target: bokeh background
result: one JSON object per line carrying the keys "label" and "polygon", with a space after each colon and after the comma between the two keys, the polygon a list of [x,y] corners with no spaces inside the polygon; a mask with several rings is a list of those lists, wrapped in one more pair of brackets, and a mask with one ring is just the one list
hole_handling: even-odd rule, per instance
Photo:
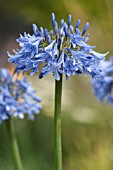
{"label": "bokeh background", "polygon": [[[62,117],[62,136],[63,158],[63,170],[113,170],[113,108],[99,103],[93,93],[90,83],[91,79],[89,77],[75,76],[66,81],[64,77],[63,84]],[[38,26],[42,26],[49,29],[51,28],[51,13],[54,12],[59,23],[63,17],[66,21],[68,14],[72,14],[72,19],[73,25],[80,18],[82,22],[80,28],[82,29],[86,21],[90,22],[89,32],[91,36],[89,42],[90,45],[95,45],[97,46],[95,50],[101,53],[110,52],[107,59],[113,54],[113,0],[45,0],[18,0],[20,1],[12,0],[0,0],[0,67],[9,67],[11,71],[11,66],[7,61],[7,55],[6,50],[12,53],[12,49],[18,48],[18,45],[15,40],[24,32],[32,33],[32,23],[36,23]],[[39,80],[37,75],[30,77],[27,74],[28,81],[32,83],[38,94],[42,99],[43,109],[39,115],[35,117],[35,121],[31,122],[26,119],[22,120],[14,120],[16,132],[22,159],[24,166],[24,170],[54,170],[54,128],[53,118],[54,102],[54,78],[50,76],[45,77],[41,80]],[[7,135],[5,124],[0,125],[0,170],[14,170],[10,146]]]}

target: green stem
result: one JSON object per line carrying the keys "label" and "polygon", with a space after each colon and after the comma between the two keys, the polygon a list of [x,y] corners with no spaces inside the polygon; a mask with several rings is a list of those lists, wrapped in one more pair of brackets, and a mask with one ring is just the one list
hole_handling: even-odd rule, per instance
{"label": "green stem", "polygon": [[23,170],[21,159],[20,155],[17,141],[15,133],[15,131],[12,120],[11,119],[11,118],[6,121],[6,126],[8,135],[11,145],[12,152],[15,165],[15,170]]}
{"label": "green stem", "polygon": [[54,125],[55,141],[55,157],[56,169],[54,170],[62,170],[62,153],[61,138],[61,105],[62,89],[62,74],[61,77],[60,81],[55,81],[55,105],[54,120]]}

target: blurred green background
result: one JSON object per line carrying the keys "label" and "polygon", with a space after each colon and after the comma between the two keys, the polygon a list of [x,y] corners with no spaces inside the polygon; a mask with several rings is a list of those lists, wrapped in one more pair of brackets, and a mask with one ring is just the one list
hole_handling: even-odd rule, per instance
{"label": "blurred green background", "polygon": [[[63,158],[63,170],[113,170],[113,108],[99,103],[93,94],[90,83],[91,79],[89,77],[75,76],[66,81],[64,77],[63,86],[62,117],[62,136]],[[23,34],[24,31],[32,33],[32,23],[36,23],[38,26],[42,26],[51,30],[51,12],[55,13],[58,23],[63,17],[66,21],[68,14],[72,14],[72,19],[73,25],[80,18],[82,22],[80,28],[82,29],[86,21],[90,22],[89,32],[91,36],[89,42],[90,45],[96,45],[96,51],[102,53],[109,51],[110,53],[107,58],[109,58],[113,53],[113,0],[56,0],[58,1],[50,0],[18,0],[20,1],[12,0],[0,0],[0,67],[12,67],[7,62],[7,56],[6,51],[12,52],[12,49],[19,47],[15,40],[18,38],[20,33]],[[40,115],[35,117],[35,121],[32,122],[27,120],[14,120],[15,128],[24,167],[24,170],[54,170],[54,128],[53,120],[54,100],[54,78],[51,76],[46,77],[41,80],[38,79],[37,75],[30,77],[27,74],[28,81],[33,83],[38,95],[42,98],[43,109]],[[4,122],[0,127],[0,170],[14,170],[10,146]]]}

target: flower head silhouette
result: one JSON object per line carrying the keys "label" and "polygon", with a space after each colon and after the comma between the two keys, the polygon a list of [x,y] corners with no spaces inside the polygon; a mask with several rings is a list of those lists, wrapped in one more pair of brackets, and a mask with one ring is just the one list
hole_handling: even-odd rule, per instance
{"label": "flower head silhouette", "polygon": [[101,71],[99,67],[98,66],[101,60],[104,60],[104,57],[108,54],[101,54],[94,51],[95,46],[91,46],[87,44],[87,42],[89,38],[89,34],[86,34],[86,36],[84,36],[88,28],[89,24],[88,21],[85,25],[82,32],[79,30],[80,20],[77,21],[75,26],[74,28],[71,24],[71,15],[68,16],[68,20],[67,24],[62,18],[59,28],[56,21],[54,13],[52,13],[52,22],[53,30],[47,31],[49,30],[41,28],[40,26],[39,30],[35,24],[33,24],[33,33],[32,35],[25,33],[24,33],[23,37],[21,34],[17,41],[20,45],[20,49],[14,51],[14,55],[8,53],[9,58],[8,61],[13,63],[15,65],[16,63],[16,68],[15,72],[20,72],[21,70],[24,72],[28,72],[26,71],[31,70],[30,75],[32,75],[38,72],[38,66],[42,63],[43,63],[43,67],[41,71],[40,70],[39,78],[41,78],[51,73],[53,73],[54,77],[56,80],[60,80],[60,74],[62,74],[66,75],[66,80],[70,76],[77,74],[77,75],[82,74],[86,75],[86,73],[87,73],[93,77],[97,76],[99,75]]}
{"label": "flower head silhouette", "polygon": [[103,70],[100,77],[97,79],[93,79],[92,82],[93,89],[96,96],[101,102],[105,100],[107,104],[109,103],[113,105],[113,94],[112,90],[113,86],[113,57],[111,57],[109,61],[103,61],[101,64],[101,68],[102,66]]}
{"label": "flower head silhouette", "polygon": [[2,68],[1,70],[0,68],[0,123],[4,120],[9,119],[10,116],[18,117],[22,119],[23,119],[25,114],[29,115],[28,116],[28,119],[34,120],[34,114],[39,114],[40,110],[43,107],[38,103],[41,101],[39,97],[37,96],[36,96],[35,92],[32,88],[31,84],[28,84],[25,78],[23,80],[19,80],[12,76],[7,69]]}

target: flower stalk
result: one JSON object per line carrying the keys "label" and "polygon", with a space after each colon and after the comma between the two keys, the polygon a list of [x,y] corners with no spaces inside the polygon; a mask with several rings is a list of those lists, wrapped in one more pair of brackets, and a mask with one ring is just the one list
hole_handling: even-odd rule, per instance
{"label": "flower stalk", "polygon": [[23,170],[22,162],[21,159],[19,150],[17,140],[16,138],[14,126],[12,121],[10,117],[7,121],[6,119],[6,123],[5,121],[6,125],[7,131],[11,146],[12,153],[15,166],[15,170]]}
{"label": "flower stalk", "polygon": [[61,105],[62,89],[62,76],[61,74],[60,81],[55,80],[55,104],[54,119],[54,125],[55,141],[55,159],[56,167],[55,165],[56,169],[54,170],[62,170],[62,153],[61,138]]}

